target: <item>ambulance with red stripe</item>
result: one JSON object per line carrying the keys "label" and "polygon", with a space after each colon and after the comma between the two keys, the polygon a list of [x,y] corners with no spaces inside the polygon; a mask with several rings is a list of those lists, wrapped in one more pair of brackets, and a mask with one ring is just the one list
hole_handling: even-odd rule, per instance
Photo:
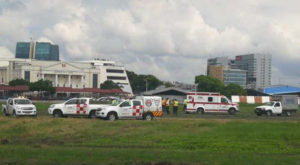
{"label": "ambulance with red stripe", "polygon": [[235,114],[238,110],[239,112],[239,105],[235,103],[232,103],[227,97],[220,94],[220,93],[200,92],[191,92],[187,94],[187,99],[188,101],[186,113],[200,113],[202,114],[210,112],[215,113],[224,113]]}
{"label": "ambulance with red stripe", "polygon": [[92,98],[73,98],[71,99],[66,101],[60,104],[55,104],[51,105],[48,109],[48,113],[54,116],[55,117],[74,116],[87,116],[91,118],[96,118],[96,110],[106,105],[107,104],[105,104],[99,100]]}
{"label": "ambulance with red stripe", "polygon": [[113,121],[117,119],[138,119],[151,120],[155,117],[161,117],[163,114],[162,110],[161,97],[157,96],[140,96],[135,99],[129,100],[124,100],[117,103],[111,106],[104,106],[99,109],[96,113],[96,116],[105,119]]}

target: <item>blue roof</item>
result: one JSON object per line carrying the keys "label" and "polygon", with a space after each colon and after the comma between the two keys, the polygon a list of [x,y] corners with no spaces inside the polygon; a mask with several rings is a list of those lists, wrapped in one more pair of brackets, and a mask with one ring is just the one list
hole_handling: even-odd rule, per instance
{"label": "blue roof", "polygon": [[276,87],[272,87],[264,88],[264,93],[271,95],[278,94],[296,93],[300,93],[300,89],[299,87],[285,86],[274,86]]}

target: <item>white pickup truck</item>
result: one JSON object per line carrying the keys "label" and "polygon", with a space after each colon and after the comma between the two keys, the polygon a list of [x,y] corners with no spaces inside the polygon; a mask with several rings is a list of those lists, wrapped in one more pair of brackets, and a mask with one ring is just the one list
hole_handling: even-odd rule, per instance
{"label": "white pickup truck", "polygon": [[272,101],[264,104],[261,106],[256,107],[255,111],[256,115],[260,116],[264,114],[268,115],[266,116],[271,116],[274,114],[279,116],[283,114],[287,116],[288,116],[292,115],[290,114],[297,111],[298,109],[298,96],[296,95],[283,95],[279,96],[273,96]]}
{"label": "white pickup truck", "polygon": [[157,96],[140,96],[142,97],[137,97],[136,99],[120,101],[110,106],[104,106],[101,108],[97,110],[96,115],[98,117],[109,120],[113,121],[117,119],[137,119],[152,120],[154,116],[155,117],[161,117],[163,114],[162,110],[161,97]]}
{"label": "white pickup truck", "polygon": [[92,98],[73,98],[64,102],[63,103],[50,105],[47,112],[55,117],[76,116],[87,116],[91,118],[96,118],[96,110],[108,104],[109,103],[103,103],[103,101]]}
{"label": "white pickup truck", "polygon": [[12,115],[16,117],[19,116],[37,116],[37,110],[36,108],[29,99],[23,98],[9,98],[6,102],[6,104],[2,105],[2,111],[6,117],[7,116]]}

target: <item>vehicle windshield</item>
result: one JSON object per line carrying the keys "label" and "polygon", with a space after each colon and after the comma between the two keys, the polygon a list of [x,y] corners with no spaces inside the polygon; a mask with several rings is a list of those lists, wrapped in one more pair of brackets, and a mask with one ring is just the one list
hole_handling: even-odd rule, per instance
{"label": "vehicle windshield", "polygon": [[265,106],[273,106],[274,104],[274,102],[268,102],[263,104]]}
{"label": "vehicle windshield", "polygon": [[122,102],[119,100],[113,100],[112,102],[112,106],[116,106],[120,104]]}
{"label": "vehicle windshield", "polygon": [[226,97],[222,97],[221,100],[222,103],[232,103],[231,100]]}
{"label": "vehicle windshield", "polygon": [[15,104],[31,104],[31,101],[26,99],[15,99]]}

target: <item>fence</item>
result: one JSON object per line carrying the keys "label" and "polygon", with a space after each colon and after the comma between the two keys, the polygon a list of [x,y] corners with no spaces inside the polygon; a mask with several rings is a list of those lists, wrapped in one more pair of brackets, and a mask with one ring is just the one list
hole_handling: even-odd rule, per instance
{"label": "fence", "polygon": [[[232,96],[231,98],[232,102],[237,103],[242,103],[255,104],[259,104],[269,102],[271,101],[272,96]],[[298,104],[300,104],[300,96],[298,99]]]}

